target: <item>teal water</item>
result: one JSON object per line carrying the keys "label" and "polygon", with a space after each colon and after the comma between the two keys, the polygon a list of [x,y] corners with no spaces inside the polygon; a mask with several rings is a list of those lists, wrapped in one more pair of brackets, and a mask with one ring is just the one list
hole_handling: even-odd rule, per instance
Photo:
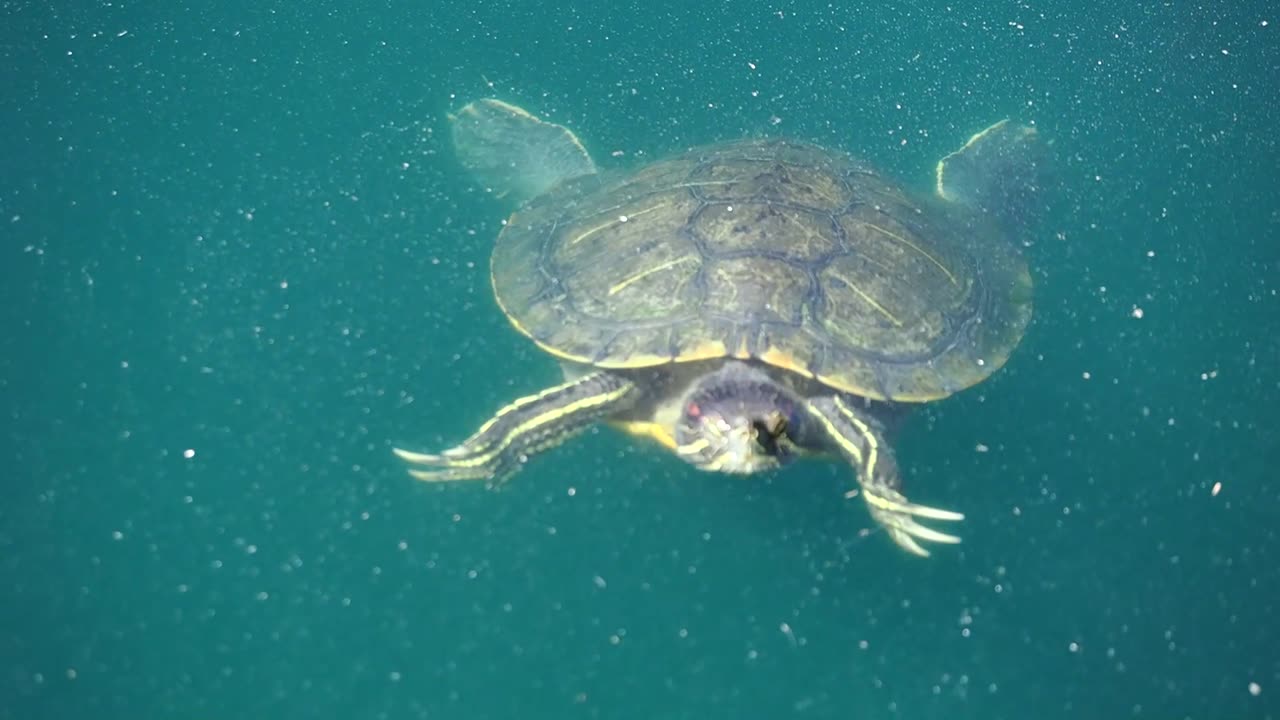
{"label": "teal water", "polygon": [[[1135,4],[1116,11],[1081,3],[860,3],[550,4],[500,3],[77,4],[9,3],[4,7],[0,220],[0,395],[6,420],[0,532],[0,718],[1280,718],[1280,540],[1276,530],[1280,355],[1279,14],[1271,3]],[[505,401],[553,382],[556,367],[509,329],[489,296],[485,263],[503,206],[467,182],[448,151],[445,112],[492,93],[576,128],[598,158],[623,168],[693,144],[754,134],[787,134],[857,151],[913,187],[926,188],[935,159],[1001,116],[1033,121],[1053,144],[1060,190],[1034,246],[1037,319],[1007,368],[983,385],[918,412],[898,446],[913,500],[965,511],[964,543],[919,561],[873,532],[863,507],[840,499],[849,472],[820,464],[749,480],[698,474],[673,457],[602,430],[537,459],[501,492],[414,484],[389,452],[392,443],[431,450],[460,440]]]}

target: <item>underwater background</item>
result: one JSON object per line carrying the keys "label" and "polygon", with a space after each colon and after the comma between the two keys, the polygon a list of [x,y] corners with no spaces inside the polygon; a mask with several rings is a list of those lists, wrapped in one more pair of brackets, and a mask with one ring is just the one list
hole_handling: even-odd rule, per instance
{"label": "underwater background", "polygon": [[[663,718],[1280,718],[1280,408],[1280,13],[1274,3],[903,2],[430,2],[4,3],[0,105],[0,408],[4,414],[0,555],[0,718]],[[1036,319],[1007,366],[984,384],[916,412],[897,445],[911,499],[964,512],[963,544],[912,558],[873,528],[861,501],[845,501],[849,469],[816,462],[749,479],[699,473],[665,452],[602,429],[539,457],[502,490],[414,483],[389,448],[439,449],[457,443],[504,403],[556,381],[556,364],[507,326],[488,289],[487,256],[508,207],[467,180],[449,149],[446,113],[483,96],[497,96],[575,129],[603,166],[631,168],[690,146],[750,135],[792,136],[856,152],[912,189],[927,193],[935,160],[1001,117],[1035,123],[1054,156],[1055,196],[1027,253],[1036,281]]]}

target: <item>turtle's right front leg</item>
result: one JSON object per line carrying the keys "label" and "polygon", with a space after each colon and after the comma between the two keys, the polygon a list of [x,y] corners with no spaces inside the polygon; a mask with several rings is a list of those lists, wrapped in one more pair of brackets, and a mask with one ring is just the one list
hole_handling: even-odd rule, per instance
{"label": "turtle's right front leg", "polygon": [[602,419],[628,407],[636,401],[639,391],[634,382],[605,371],[599,371],[517,400],[503,408],[462,444],[438,454],[426,454],[393,448],[395,454],[415,467],[409,471],[413,477],[425,481],[483,480],[492,483],[501,482],[517,471],[526,459],[538,451],[557,445]]}

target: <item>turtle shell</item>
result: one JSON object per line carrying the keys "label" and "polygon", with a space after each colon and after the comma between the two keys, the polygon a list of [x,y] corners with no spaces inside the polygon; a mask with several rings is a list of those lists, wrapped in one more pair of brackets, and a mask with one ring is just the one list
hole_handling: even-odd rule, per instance
{"label": "turtle shell", "polygon": [[849,155],[790,140],[748,140],[694,150],[624,175],[581,177],[531,201],[510,218],[496,242],[491,268],[495,298],[516,328],[550,353],[565,360],[608,368],[637,368],[730,357],[757,361],[811,378],[835,389],[879,400],[921,402],[940,398],[980,382],[1003,365],[1031,319],[1031,280],[1023,259],[990,219],[930,196],[912,199],[895,184]]}

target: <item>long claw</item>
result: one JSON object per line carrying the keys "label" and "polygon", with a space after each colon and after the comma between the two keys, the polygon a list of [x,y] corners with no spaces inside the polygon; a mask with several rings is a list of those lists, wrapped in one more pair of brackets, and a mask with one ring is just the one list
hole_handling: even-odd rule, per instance
{"label": "long claw", "polygon": [[872,515],[884,527],[895,542],[908,551],[920,556],[928,556],[929,552],[916,541],[918,540],[946,544],[958,544],[962,540],[957,536],[940,532],[918,523],[908,515],[891,513],[872,507]]}
{"label": "long claw", "polygon": [[868,504],[879,510],[896,515],[921,517],[947,521],[959,521],[964,519],[964,514],[911,503],[897,491],[878,489],[864,489],[864,498]]}
{"label": "long claw", "polygon": [[921,557],[929,557],[930,553],[913,539],[910,535],[898,528],[889,528],[889,535],[899,546],[911,553]]}
{"label": "long claw", "polygon": [[926,526],[911,521],[902,527],[904,531],[915,537],[926,541],[947,544],[958,544],[962,540],[957,536],[940,532]]}
{"label": "long claw", "polygon": [[965,518],[962,513],[913,504],[907,504],[902,510],[914,516],[945,521],[961,521]]}
{"label": "long claw", "polygon": [[410,463],[426,465],[440,465],[443,461],[443,457],[439,455],[419,453],[392,447],[393,454]]}
{"label": "long claw", "polygon": [[910,503],[901,494],[891,490],[878,489],[862,493],[875,520],[884,527],[895,542],[911,553],[928,557],[929,553],[917,540],[946,544],[957,544],[962,540],[957,536],[939,531],[916,522],[916,517],[947,521],[958,521],[963,519],[963,514]]}
{"label": "long claw", "polygon": [[416,479],[426,482],[448,482],[462,480],[493,480],[492,468],[486,465],[469,465],[464,461],[471,455],[466,447],[457,447],[439,454],[420,453],[392,447],[394,454],[410,464],[422,466],[429,469],[418,468],[410,469],[409,474]]}

